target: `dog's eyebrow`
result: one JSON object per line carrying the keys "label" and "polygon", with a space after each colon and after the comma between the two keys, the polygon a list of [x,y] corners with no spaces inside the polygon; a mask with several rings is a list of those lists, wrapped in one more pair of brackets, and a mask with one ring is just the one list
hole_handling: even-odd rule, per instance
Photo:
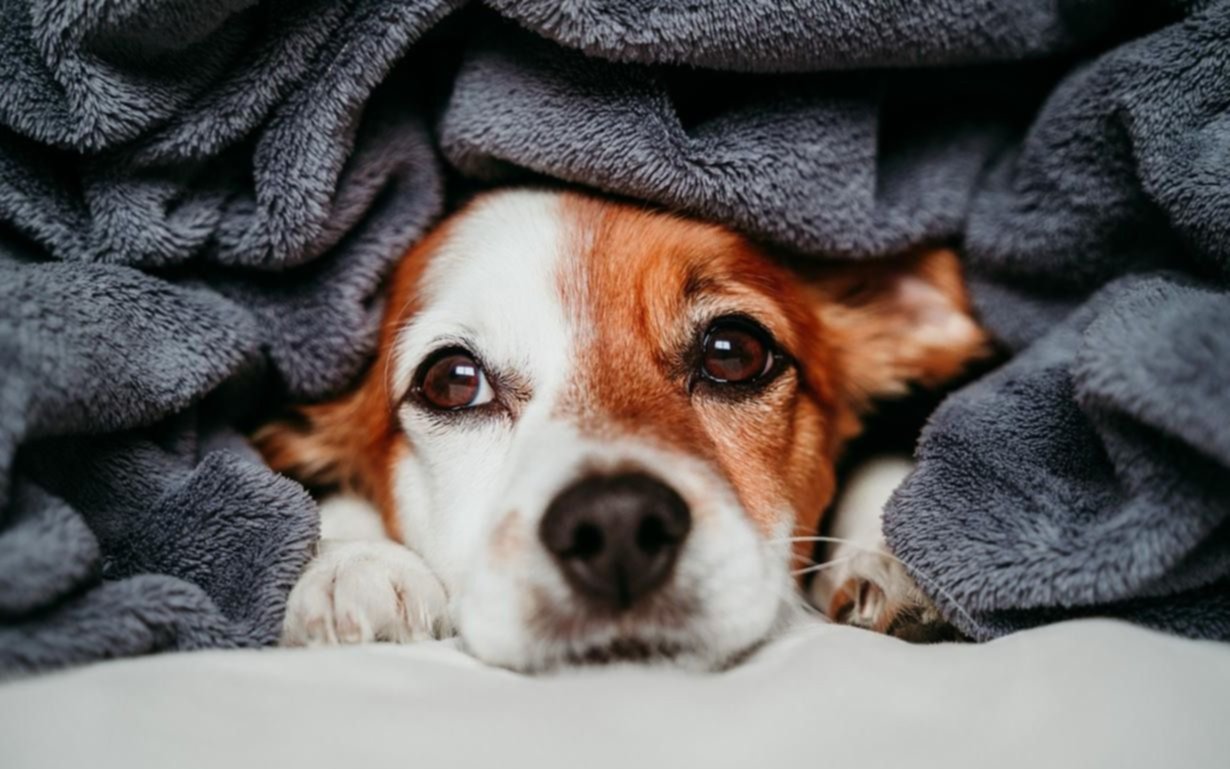
{"label": "dog's eyebrow", "polygon": [[698,265],[690,265],[687,270],[681,291],[685,300],[691,300],[702,294],[712,292],[717,286],[717,282],[711,277],[702,273]]}
{"label": "dog's eyebrow", "polygon": [[476,346],[474,341],[478,336],[474,329],[467,325],[462,325],[450,332],[435,335],[425,346],[426,354],[451,346],[464,348],[477,355],[478,351],[474,349]]}

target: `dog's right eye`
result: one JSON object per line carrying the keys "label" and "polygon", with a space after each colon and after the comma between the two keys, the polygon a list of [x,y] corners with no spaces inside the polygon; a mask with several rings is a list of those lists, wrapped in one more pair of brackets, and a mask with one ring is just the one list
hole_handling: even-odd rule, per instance
{"label": "dog's right eye", "polygon": [[416,390],[423,402],[430,407],[441,410],[457,410],[475,407],[493,401],[494,392],[481,366],[469,352],[458,348],[450,348],[433,354],[419,367]]}
{"label": "dog's right eye", "polygon": [[711,382],[719,384],[745,384],[754,382],[770,373],[777,359],[771,338],[760,327],[740,318],[722,318],[713,323],[706,332],[703,340],[700,362],[700,370],[703,377]]}

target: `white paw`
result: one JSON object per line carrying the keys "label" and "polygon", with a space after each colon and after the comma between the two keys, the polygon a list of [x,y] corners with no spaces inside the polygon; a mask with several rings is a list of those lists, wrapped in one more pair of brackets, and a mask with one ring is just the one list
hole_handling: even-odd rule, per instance
{"label": "white paw", "polygon": [[917,641],[950,640],[956,637],[955,631],[945,623],[938,611],[909,575],[903,564],[888,553],[886,545],[881,541],[876,548],[857,550],[849,546],[840,546],[833,552],[832,567],[822,572],[823,578],[814,581],[812,587],[813,602],[833,621],[852,625]]}
{"label": "white paw", "polygon": [[345,644],[375,641],[405,642],[443,636],[451,632],[447,615],[447,597],[441,583],[417,554],[395,542],[322,540],[319,551],[291,592],[283,627],[282,644],[291,646]]}

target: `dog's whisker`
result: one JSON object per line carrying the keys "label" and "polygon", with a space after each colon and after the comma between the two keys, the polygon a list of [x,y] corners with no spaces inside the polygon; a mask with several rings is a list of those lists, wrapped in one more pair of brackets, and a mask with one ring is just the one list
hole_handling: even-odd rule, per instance
{"label": "dog's whisker", "polygon": [[[931,588],[942,597],[971,625],[977,624],[968,610],[948,591],[938,584],[936,579],[923,570],[909,565],[901,559],[883,548],[868,546],[845,538],[826,536],[800,536],[774,539],[766,541],[766,544],[773,544],[807,542],[821,542],[845,545],[869,553],[884,557],[901,565],[918,581],[920,587]],[[846,560],[844,558],[824,563],[833,563]]]}
{"label": "dog's whisker", "polygon": [[811,565],[817,564],[818,562],[811,558],[807,556],[797,553],[792,552],[790,555],[791,558],[805,563]]}
{"label": "dog's whisker", "polygon": [[810,566],[792,571],[792,575],[796,576],[823,571],[840,565],[855,559],[858,555],[851,555]]}
{"label": "dog's whisker", "polygon": [[783,590],[779,590],[778,597],[782,602],[793,608],[798,609],[811,616],[823,619],[827,621],[831,619],[818,607],[811,601],[808,595],[794,587],[790,587]]}
{"label": "dog's whisker", "polygon": [[778,538],[766,541],[767,544],[800,543],[813,542],[822,543],[845,544],[865,550],[875,549],[856,541],[840,537],[824,536],[801,536],[797,537],[792,537]]}
{"label": "dog's whisker", "polygon": [[[804,591],[799,589],[792,581],[788,584],[777,588],[777,599],[788,606],[801,610],[806,614],[826,620],[830,619],[817,607],[812,603]],[[722,557],[713,558],[711,569],[705,572],[700,581],[705,582],[712,582],[721,576],[722,566],[726,559],[742,552],[744,546],[740,545],[729,549]],[[798,554],[792,553],[790,555],[815,565],[814,560]],[[772,550],[772,542],[762,540],[759,545],[766,550]],[[780,553],[770,552],[766,554],[772,559],[780,557]]]}

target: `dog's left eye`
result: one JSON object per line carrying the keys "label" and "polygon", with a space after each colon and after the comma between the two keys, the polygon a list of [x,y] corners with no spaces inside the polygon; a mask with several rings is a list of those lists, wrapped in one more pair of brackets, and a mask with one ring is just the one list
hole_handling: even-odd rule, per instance
{"label": "dog's left eye", "polygon": [[453,348],[435,353],[419,367],[417,390],[424,402],[430,407],[441,410],[455,410],[475,407],[493,401],[494,392],[482,368],[472,355],[463,349]]}
{"label": "dog's left eye", "polygon": [[774,343],[768,333],[752,322],[739,318],[722,318],[710,325],[704,337],[699,368],[702,375],[709,381],[724,384],[735,384],[750,383],[770,373],[776,359]]}

